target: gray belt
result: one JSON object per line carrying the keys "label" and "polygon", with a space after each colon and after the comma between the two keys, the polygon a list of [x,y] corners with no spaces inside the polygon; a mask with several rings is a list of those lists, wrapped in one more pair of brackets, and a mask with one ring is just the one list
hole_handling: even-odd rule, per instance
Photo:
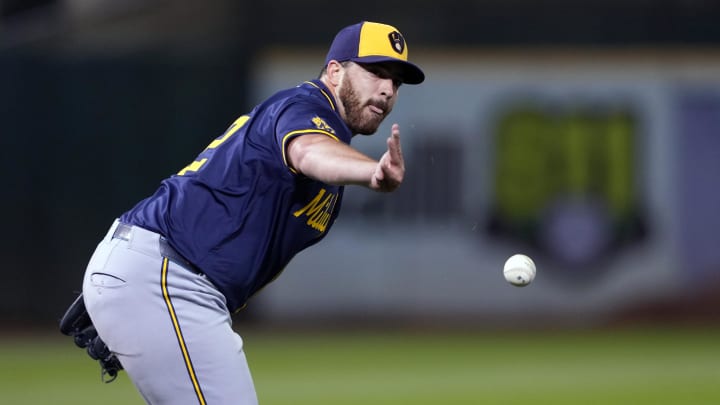
{"label": "gray belt", "polygon": [[[167,241],[163,236],[159,236],[159,251],[162,256],[180,265],[197,274],[203,274],[200,270],[178,253]],[[113,234],[112,238],[128,241],[133,227],[133,225],[123,223],[119,223]]]}

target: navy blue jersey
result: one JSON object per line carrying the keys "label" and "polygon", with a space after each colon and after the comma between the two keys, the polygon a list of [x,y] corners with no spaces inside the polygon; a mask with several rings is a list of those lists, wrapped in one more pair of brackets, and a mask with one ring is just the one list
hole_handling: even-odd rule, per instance
{"label": "navy blue jersey", "polygon": [[285,153],[288,142],[296,136],[319,133],[349,144],[353,135],[337,112],[334,97],[320,81],[316,80],[277,93],[240,118],[198,155],[197,159],[178,173],[162,181],[158,190],[121,216],[120,220],[162,234],[175,249],[204,273],[226,297],[228,308],[232,311],[242,306],[248,298],[276,277],[296,254],[324,237],[336,218],[340,208],[344,188],[312,180],[297,173],[289,167]]}

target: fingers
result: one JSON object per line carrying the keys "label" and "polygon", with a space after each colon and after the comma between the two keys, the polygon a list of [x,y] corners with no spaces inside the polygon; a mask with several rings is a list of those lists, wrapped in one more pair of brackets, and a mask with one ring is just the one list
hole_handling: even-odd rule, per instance
{"label": "fingers", "polygon": [[391,130],[391,134],[387,141],[387,150],[382,156],[378,162],[370,183],[370,188],[377,191],[388,192],[393,191],[399,187],[403,180],[405,171],[404,162],[400,141],[400,132],[398,124],[393,124]]}
{"label": "fingers", "polygon": [[400,141],[400,132],[399,125],[396,123],[392,125],[391,131],[391,135],[387,141],[390,163],[394,165],[404,166],[404,164]]}
{"label": "fingers", "polygon": [[399,187],[404,177],[405,167],[400,143],[399,124],[393,124],[390,136],[387,141],[388,148],[379,161],[374,178],[378,190],[388,192],[393,191]]}

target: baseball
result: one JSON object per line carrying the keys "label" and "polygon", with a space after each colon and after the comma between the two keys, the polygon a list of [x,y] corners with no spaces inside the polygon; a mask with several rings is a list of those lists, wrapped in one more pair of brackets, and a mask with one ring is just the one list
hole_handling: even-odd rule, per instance
{"label": "baseball", "polygon": [[503,272],[505,279],[514,286],[522,287],[528,285],[534,280],[536,273],[536,268],[535,264],[531,258],[522,254],[516,254],[507,259],[504,265]]}

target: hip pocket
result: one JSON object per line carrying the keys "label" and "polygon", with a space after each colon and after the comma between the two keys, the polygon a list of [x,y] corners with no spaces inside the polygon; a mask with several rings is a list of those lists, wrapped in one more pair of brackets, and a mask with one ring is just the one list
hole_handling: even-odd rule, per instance
{"label": "hip pocket", "polygon": [[95,287],[112,288],[117,288],[126,285],[126,281],[121,278],[117,276],[106,273],[98,272],[94,272],[90,274],[90,284]]}

